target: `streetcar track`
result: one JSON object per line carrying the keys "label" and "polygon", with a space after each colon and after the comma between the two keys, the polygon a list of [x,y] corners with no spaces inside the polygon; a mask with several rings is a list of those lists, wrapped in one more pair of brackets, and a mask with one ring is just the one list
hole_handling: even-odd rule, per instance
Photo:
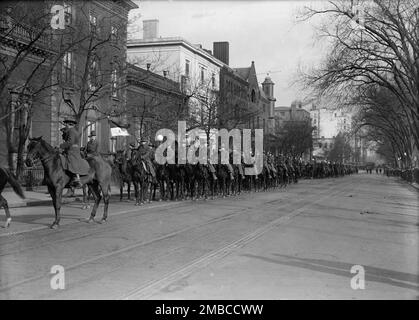
{"label": "streetcar track", "polygon": [[[142,207],[138,207],[135,209],[131,209],[112,213],[112,217],[127,213],[129,213],[141,211],[147,209],[152,209],[157,208],[164,207],[181,203],[177,201],[173,203],[169,203],[147,207],[146,206]],[[8,233],[4,233],[0,234],[0,237],[4,237],[8,236],[24,234],[26,233],[33,232],[46,229],[50,229],[50,227],[48,226],[38,226],[40,227],[36,227],[25,230],[19,231],[12,231]],[[76,224],[85,222],[79,220],[81,219],[77,219],[77,221],[64,224],[62,227]],[[186,200],[189,201],[191,200]]]}
{"label": "streetcar track", "polygon": [[[152,244],[159,241],[166,240],[180,234],[193,229],[202,227],[222,221],[230,218],[233,216],[239,215],[250,210],[241,208],[235,212],[219,217],[209,220],[204,223],[197,225],[189,226],[169,233],[152,239],[147,241],[137,241],[130,245],[120,249],[111,251],[91,258],[87,259],[83,261],[66,266],[66,271],[94,262],[98,260],[122,253],[128,251],[141,247]],[[44,273],[46,274],[39,275],[24,279],[20,281],[0,287],[0,291],[8,290],[20,285],[30,282],[38,280],[51,275],[48,273]],[[284,207],[293,204],[291,203],[286,203]]]}
{"label": "streetcar track", "polygon": [[[6,256],[8,255],[22,253],[29,250],[42,248],[54,246],[55,244],[62,243],[73,240],[77,240],[88,237],[93,236],[100,233],[117,230],[120,226],[120,224],[111,223],[101,224],[105,227],[92,229],[96,226],[93,223],[89,225],[93,228],[86,229],[85,233],[72,236],[61,239],[48,242],[44,242],[35,246],[25,247],[24,249],[20,249],[13,251],[9,251],[5,253],[1,253],[0,257]],[[188,200],[183,202],[175,202],[164,205],[151,207],[144,207],[141,209],[157,209],[169,206],[176,208],[186,207],[190,204]],[[138,213],[139,211],[135,209],[113,213],[113,216],[119,215],[121,214]],[[251,209],[255,209],[251,205],[246,207],[235,210],[235,211],[239,211]],[[150,215],[156,213],[147,211],[138,216]],[[222,204],[226,207],[237,207],[237,205]],[[270,203],[279,202],[284,199],[278,199]],[[127,215],[123,218],[132,218],[132,215]],[[51,233],[46,236],[52,236],[56,235],[56,233]],[[76,223],[67,224],[63,226],[72,225]]]}
{"label": "streetcar track", "polygon": [[[186,227],[152,239],[144,241],[144,240],[135,242],[128,246],[92,257],[76,263],[66,266],[66,271],[74,269],[93,262],[119,254],[160,241],[169,239],[175,236],[193,229],[199,228],[222,221],[231,216],[243,214],[244,210],[243,207],[235,212],[206,221],[205,223]],[[50,272],[45,272],[45,273],[31,277],[12,283],[0,287],[0,292],[6,291],[27,283],[39,280],[45,277],[50,277]],[[312,204],[320,201],[324,198],[330,197],[333,193],[328,192],[336,186],[331,186],[327,190],[311,196],[315,198],[322,195],[322,197],[303,206],[303,208]],[[298,212],[302,208],[294,210],[289,214],[278,219],[287,220],[287,216],[292,215],[293,212]],[[283,206],[289,206],[296,203],[291,202],[283,204]],[[135,209],[117,213],[121,214],[127,211],[135,211]],[[162,207],[172,205],[172,203],[165,205],[160,206]],[[344,186],[352,184],[349,181]],[[341,189],[337,194],[343,192]],[[249,211],[249,209],[245,209],[245,211]],[[296,202],[299,203],[298,198]],[[145,206],[144,209],[148,209]],[[281,199],[278,199],[279,202]],[[271,225],[272,223],[267,224]],[[283,207],[281,206],[277,208]]]}
{"label": "streetcar track", "polygon": [[296,216],[305,210],[311,205],[343,192],[343,190],[329,193],[314,201],[294,210],[289,214],[282,216],[263,226],[253,231],[248,233],[239,239],[234,241],[199,258],[186,265],[183,266],[174,271],[167,274],[158,280],[153,280],[137,288],[130,291],[126,294],[119,298],[120,299],[128,300],[133,299],[147,299],[171,284],[196,272],[206,267],[212,263],[225,257],[237,250],[254,241],[268,232],[272,229],[290,222],[292,218]]}

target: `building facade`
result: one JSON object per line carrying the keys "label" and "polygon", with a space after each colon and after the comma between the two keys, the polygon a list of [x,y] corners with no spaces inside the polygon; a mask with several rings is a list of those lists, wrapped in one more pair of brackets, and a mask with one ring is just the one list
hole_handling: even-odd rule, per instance
{"label": "building facade", "polygon": [[126,115],[128,120],[130,137],[124,138],[117,138],[115,149],[124,149],[128,143],[133,143],[137,145],[139,140],[144,139],[154,143],[156,132],[162,128],[166,128],[176,132],[177,130],[177,121],[182,120],[186,120],[187,114],[187,100],[185,96],[181,91],[179,83],[160,75],[151,72],[128,63],[127,85],[127,102]]}
{"label": "building facade", "polygon": [[204,122],[209,109],[215,108],[218,103],[218,99],[220,80],[220,70],[225,64],[213,56],[209,50],[204,50],[201,45],[195,45],[180,37],[163,38],[158,36],[158,23],[147,20],[143,22],[144,28],[148,30],[144,35],[142,39],[132,39],[128,41],[128,62],[132,64],[168,78],[181,84],[181,89],[189,98],[189,112],[191,116],[197,123]]}
{"label": "building facade", "polygon": [[304,109],[309,112],[313,128],[313,156],[319,159],[326,159],[328,153],[333,147],[334,138],[340,133],[344,133],[350,135],[351,139],[351,145],[356,148],[354,144],[356,141],[355,137],[352,133],[352,113],[336,109],[335,110],[326,108],[321,106],[316,102],[311,102],[303,106]]}
{"label": "building facade", "polygon": [[[7,76],[5,88],[1,86],[2,101],[8,102],[1,109],[6,121],[0,139],[10,139],[10,132],[15,137],[25,119],[24,128],[30,128],[29,135],[21,139],[25,145],[29,136],[41,136],[51,145],[56,146],[62,141],[60,129],[62,120],[67,117],[77,118],[82,132],[82,145],[86,143],[88,134],[94,129],[97,133],[101,152],[109,152],[110,141],[110,128],[108,119],[118,115],[125,107],[125,90],[126,32],[129,10],[138,7],[130,0],[116,1],[104,1],[29,1],[2,3],[0,37],[1,44],[0,55],[12,63],[3,70]],[[28,107],[18,109],[27,112],[23,115],[19,112],[6,112],[20,105],[22,97],[26,97],[25,102]],[[12,157],[16,150],[10,149],[0,153],[1,162],[5,162],[4,157]],[[53,5],[61,6],[56,16],[44,14],[50,12]],[[7,126],[17,126],[15,130],[8,130]],[[60,26],[55,28],[53,24],[59,22]],[[19,126],[15,117],[19,119]]]}

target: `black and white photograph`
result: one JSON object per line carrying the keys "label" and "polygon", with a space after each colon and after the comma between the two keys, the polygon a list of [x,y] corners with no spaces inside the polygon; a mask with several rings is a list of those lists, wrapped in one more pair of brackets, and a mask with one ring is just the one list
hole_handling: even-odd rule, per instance
{"label": "black and white photograph", "polygon": [[0,300],[123,300],[154,301],[144,319],[198,319],[207,316],[239,316],[261,320],[274,300],[419,300],[419,1],[413,0],[24,0],[0,1]]}

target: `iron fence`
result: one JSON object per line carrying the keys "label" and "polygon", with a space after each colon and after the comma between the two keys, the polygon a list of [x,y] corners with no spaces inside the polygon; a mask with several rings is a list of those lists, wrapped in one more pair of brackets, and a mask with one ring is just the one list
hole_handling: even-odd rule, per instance
{"label": "iron fence", "polygon": [[44,176],[44,169],[42,168],[24,168],[24,169],[20,178],[19,179],[19,183],[22,185],[26,187],[30,187],[39,186],[43,184]]}

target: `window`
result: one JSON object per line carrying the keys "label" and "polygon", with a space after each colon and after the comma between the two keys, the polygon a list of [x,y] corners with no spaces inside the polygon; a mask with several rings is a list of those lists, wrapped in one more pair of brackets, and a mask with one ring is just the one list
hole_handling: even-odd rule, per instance
{"label": "window", "polygon": [[255,91],[256,90],[252,89],[251,96],[251,102],[255,102]]}
{"label": "window", "polygon": [[113,25],[111,27],[111,40],[113,41],[117,41],[118,39],[118,27],[117,27]]}
{"label": "window", "polygon": [[190,62],[189,60],[185,60],[185,76],[188,77],[189,77],[190,73]]}
{"label": "window", "polygon": [[90,12],[89,18],[90,26],[90,30],[92,34],[96,34],[97,30],[97,17],[91,13]]}
{"label": "window", "polygon": [[118,96],[117,87],[118,76],[117,73],[117,69],[115,66],[113,70],[112,69],[111,80],[111,95],[112,97],[116,97]]}
{"label": "window", "polygon": [[90,135],[92,131],[96,131],[96,121],[90,120],[88,120],[87,123],[87,128],[86,133],[87,135],[86,136],[88,141],[88,138]]}
{"label": "window", "polygon": [[62,62],[62,79],[61,77],[62,82],[66,83],[67,84],[73,84],[73,56],[72,52],[67,52],[63,55]]}
{"label": "window", "polygon": [[213,72],[212,74],[211,80],[212,84],[213,89],[216,85],[215,75]]}
{"label": "window", "polygon": [[204,83],[205,79],[205,69],[204,67],[200,67],[200,79],[201,83]]}
{"label": "window", "polygon": [[89,89],[93,91],[97,89],[99,86],[99,60],[97,56],[95,54],[94,57],[92,59],[89,69],[88,79],[88,83]]}
{"label": "window", "polygon": [[72,21],[72,6],[69,4],[64,2],[64,14],[65,24],[67,25],[71,25]]}
{"label": "window", "polygon": [[235,105],[234,110],[234,116],[235,120],[239,120],[240,118],[240,109],[238,105]]}

